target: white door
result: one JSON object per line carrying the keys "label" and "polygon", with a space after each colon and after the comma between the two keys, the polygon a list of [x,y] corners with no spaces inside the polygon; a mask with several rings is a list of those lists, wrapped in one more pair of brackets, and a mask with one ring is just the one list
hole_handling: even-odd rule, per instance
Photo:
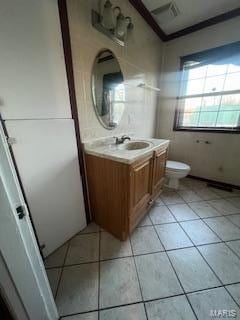
{"label": "white door", "polygon": [[57,0],[25,0],[17,1],[1,0],[0,9],[0,35],[1,43],[0,66],[1,73],[0,80],[0,112],[3,119],[36,119],[59,118],[72,118],[71,114],[66,73],[60,24]]}
{"label": "white door", "polygon": [[[29,319],[40,320],[53,320],[58,319],[58,315],[57,311],[45,271],[30,221],[29,214],[22,195],[4,134],[0,122],[0,214],[0,251],[24,306]],[[19,206],[24,209],[24,216],[20,220],[16,210]]]}
{"label": "white door", "polygon": [[78,158],[78,153],[75,134],[74,121],[70,119],[50,120],[13,120],[5,122],[8,134],[11,137],[16,138],[16,142],[12,146],[13,151],[34,224],[41,245],[45,246],[43,250],[44,257],[48,255],[86,226],[86,220],[82,186]]}

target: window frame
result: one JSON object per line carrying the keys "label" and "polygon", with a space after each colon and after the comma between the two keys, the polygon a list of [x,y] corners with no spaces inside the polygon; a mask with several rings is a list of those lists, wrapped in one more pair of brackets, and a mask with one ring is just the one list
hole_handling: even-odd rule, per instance
{"label": "window frame", "polygon": [[[173,127],[173,131],[181,131],[198,132],[217,133],[240,134],[240,125],[234,128],[220,127],[186,127],[180,125],[179,123],[180,109],[179,100],[184,98],[184,96],[179,98],[179,95],[176,99],[176,105],[175,110]],[[181,75],[180,84],[181,86],[182,80],[182,74],[184,67],[184,62],[187,61],[188,57],[192,59],[193,59],[205,54],[207,55],[213,53],[217,53],[221,50],[224,52],[228,51],[233,52],[233,51],[237,52],[237,50],[238,46],[239,48],[240,42],[231,43],[231,44],[199,52],[192,54],[186,56],[180,57],[180,70],[179,68]],[[226,91],[219,91],[221,92],[217,92],[213,95],[221,95],[221,93],[227,94]],[[231,90],[233,91],[228,91],[228,93],[238,93],[235,91],[240,91],[240,90]],[[191,97],[192,96],[198,96],[198,94],[194,95],[189,96],[190,99]],[[203,94],[199,94],[199,96],[203,96]],[[179,89],[180,91],[180,87],[179,85]],[[208,94],[205,95],[208,96]]]}

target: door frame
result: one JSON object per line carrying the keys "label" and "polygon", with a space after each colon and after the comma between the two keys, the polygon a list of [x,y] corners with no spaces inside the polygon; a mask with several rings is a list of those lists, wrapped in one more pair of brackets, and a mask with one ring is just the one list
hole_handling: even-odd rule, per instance
{"label": "door frame", "polygon": [[[22,195],[28,210],[29,214],[29,218],[31,222],[34,233],[37,243],[42,259],[44,259],[40,243],[36,230],[32,217],[31,213],[27,199],[23,185],[21,179],[18,168],[13,151],[11,145],[8,145],[9,152],[11,156],[12,161],[14,165],[14,167],[19,184],[19,185],[21,189]],[[0,112],[0,124],[7,140],[9,137],[9,135],[6,128],[4,120],[3,121],[2,117]]]}
{"label": "door frame", "polygon": [[[40,319],[57,320],[59,316],[46,273],[44,265],[40,253],[29,216],[29,212],[24,199],[9,149],[7,140],[1,122],[0,123],[0,186],[1,212],[0,235],[0,246],[1,256],[3,260],[13,284],[25,310],[29,319],[42,320]],[[3,278],[1,273],[0,280],[0,287],[9,292],[9,287],[6,283],[6,276]],[[21,206],[25,215],[20,221],[16,210],[17,206]]]}
{"label": "door frame", "polygon": [[0,291],[0,317],[2,317],[2,319],[14,320],[12,313],[10,310],[9,306],[6,302],[1,293]]}
{"label": "door frame", "polygon": [[[1,254],[0,255],[0,319],[29,320],[25,309],[12,280],[4,260]],[[2,314],[3,312],[4,316],[3,318]],[[8,313],[10,313],[10,317],[9,315]]]}
{"label": "door frame", "polygon": [[85,204],[86,218],[88,224],[92,219],[91,217],[89,196],[87,181],[85,160],[81,137],[80,129],[80,125],[78,113],[77,104],[75,85],[73,67],[72,53],[70,35],[68,16],[67,5],[66,0],[58,0],[58,5],[60,22],[62,35],[63,47],[65,62],[68,85],[69,91],[70,103],[72,115],[74,122],[75,128],[79,162],[80,172],[82,180],[84,201]]}

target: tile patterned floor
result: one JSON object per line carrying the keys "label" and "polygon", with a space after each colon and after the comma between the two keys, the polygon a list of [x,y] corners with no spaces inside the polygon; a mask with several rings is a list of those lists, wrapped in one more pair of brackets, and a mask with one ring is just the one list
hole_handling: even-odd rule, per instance
{"label": "tile patterned floor", "polygon": [[122,243],[93,223],[88,226],[70,241],[46,259],[45,264],[52,289],[62,319],[73,320],[203,320],[213,319],[214,312],[222,312],[226,310],[236,312],[236,319],[240,319],[240,190],[229,192],[207,187],[205,182],[186,178],[181,181],[179,192],[164,190],[156,204],[141,222],[129,239]]}

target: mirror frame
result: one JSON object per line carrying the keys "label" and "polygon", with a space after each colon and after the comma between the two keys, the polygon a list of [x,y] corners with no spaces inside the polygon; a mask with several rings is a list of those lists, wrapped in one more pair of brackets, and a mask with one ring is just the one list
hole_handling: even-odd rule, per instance
{"label": "mirror frame", "polygon": [[91,87],[91,91],[93,106],[95,114],[98,120],[103,127],[108,130],[113,130],[117,128],[121,120],[119,121],[118,125],[117,125],[114,127],[107,126],[105,122],[103,121],[99,115],[97,110],[95,94],[93,82],[93,71],[95,64],[96,59],[100,56],[100,54],[104,52],[105,51],[109,51],[114,57],[118,63],[120,68],[120,70],[123,76],[123,82],[125,81],[123,72],[122,71],[121,66],[117,57],[114,52],[110,49],[106,48],[102,48],[104,49],[99,50],[97,54],[94,59],[92,66],[91,73],[91,79],[90,83]]}

